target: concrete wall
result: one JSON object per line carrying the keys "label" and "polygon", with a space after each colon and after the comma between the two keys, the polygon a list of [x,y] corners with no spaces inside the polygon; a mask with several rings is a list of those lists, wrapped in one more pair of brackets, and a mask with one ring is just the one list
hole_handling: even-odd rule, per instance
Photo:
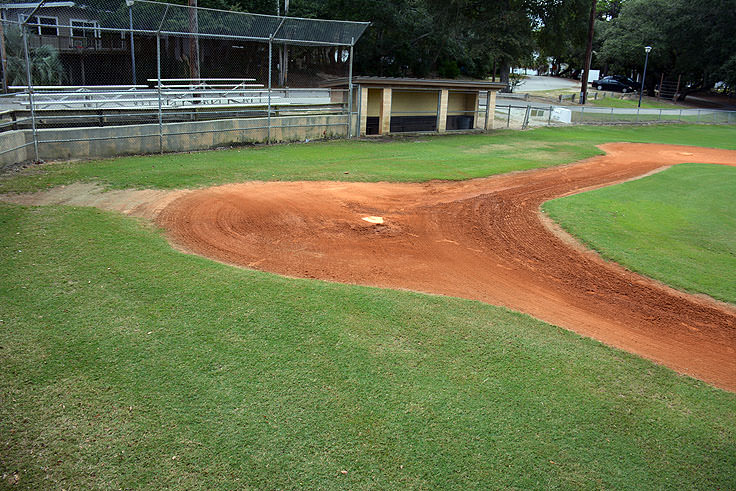
{"label": "concrete wall", "polygon": [[[0,133],[0,151],[4,151],[8,149],[15,148],[28,143],[28,137],[31,131],[25,130],[16,130]],[[34,157],[33,152],[33,146],[30,145],[23,148],[0,154],[0,165],[12,164],[25,161],[30,160]]]}
{"label": "concrete wall", "polygon": [[477,99],[477,93],[469,93],[449,91],[447,114],[450,115],[471,115],[468,111],[472,112],[476,109]]}
{"label": "concrete wall", "polygon": [[[42,129],[38,131],[39,141],[48,143],[39,143],[39,155],[42,160],[90,159],[128,155],[159,153],[159,124],[53,129]],[[163,147],[165,152],[174,152],[205,149],[243,143],[265,142],[267,138],[267,118],[244,118],[208,121],[163,124]],[[295,141],[336,137],[345,137],[347,133],[347,115],[305,115],[271,117],[271,141]],[[0,133],[0,149],[15,147],[26,141],[31,141],[31,129]],[[0,155],[0,163],[7,164],[33,159],[33,147],[29,146],[24,149]],[[357,118],[353,116],[353,125],[357,125]],[[54,140],[77,140],[63,142]]]}
{"label": "concrete wall", "polygon": [[392,97],[392,108],[391,106],[392,115],[416,115],[416,113],[425,113],[423,115],[437,114],[438,109],[439,91],[406,91],[394,90]]}
{"label": "concrete wall", "polygon": [[367,94],[367,108],[366,115],[369,117],[380,117],[382,102],[382,89],[363,89]]}

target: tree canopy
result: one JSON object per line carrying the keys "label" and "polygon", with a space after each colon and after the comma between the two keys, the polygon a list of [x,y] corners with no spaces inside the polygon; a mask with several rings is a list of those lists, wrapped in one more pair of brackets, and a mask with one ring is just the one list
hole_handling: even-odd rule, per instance
{"label": "tree canopy", "polygon": [[[575,74],[584,64],[588,18],[593,0],[290,0],[289,14],[297,17],[368,21],[372,23],[356,46],[355,72],[365,75],[393,76],[488,77],[498,72],[505,81],[511,66],[523,66],[546,65],[549,59],[557,67],[567,66],[568,74]],[[635,76],[643,70],[645,45],[653,46],[649,61],[650,70],[658,76],[664,73],[671,78],[682,77],[684,86],[709,88],[725,82],[732,92],[736,87],[736,0],[597,0],[593,67],[608,72]],[[198,0],[199,6],[204,7],[268,14],[284,13],[284,0]],[[119,9],[109,8],[112,13],[125,15],[121,0],[81,0],[80,3],[117,5]],[[172,2],[186,4],[188,0],[167,0]]]}
{"label": "tree canopy", "polygon": [[[506,74],[510,65],[530,66],[535,55],[545,62],[549,58],[557,66],[567,65],[573,74],[583,66],[588,19],[592,0],[338,0],[291,0],[289,14],[302,17],[370,21],[372,25],[359,42],[356,53],[356,70],[363,74],[391,76],[401,76],[488,77],[496,64]],[[684,76],[687,84],[710,87],[719,82],[726,82],[734,90],[736,85],[736,0],[598,0],[593,65],[608,71],[631,75],[643,71],[643,47],[651,44],[650,66],[655,73]],[[278,0],[199,0],[199,6],[275,14]]]}
{"label": "tree canopy", "polygon": [[653,73],[674,78],[681,76],[683,86],[710,88],[719,82],[726,82],[732,91],[736,89],[736,0],[703,0],[696,2],[681,0],[626,0],[622,2],[619,15],[612,18],[598,20],[597,29],[598,63],[607,65],[609,70],[626,73],[643,71],[644,61],[644,46],[652,46],[649,61],[649,67]]}

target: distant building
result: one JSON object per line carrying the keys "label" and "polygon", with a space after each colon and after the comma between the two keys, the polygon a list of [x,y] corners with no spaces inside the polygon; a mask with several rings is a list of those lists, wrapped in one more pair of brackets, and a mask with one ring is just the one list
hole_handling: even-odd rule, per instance
{"label": "distant building", "polygon": [[[58,50],[67,74],[67,83],[71,85],[114,84],[121,83],[120,78],[130,73],[130,45],[125,32],[107,32],[100,30],[100,21],[98,12],[78,2],[70,1],[52,1],[44,4],[29,22],[31,24],[29,42],[30,46],[50,45]],[[22,22],[38,3],[0,3],[0,13],[4,20]]]}

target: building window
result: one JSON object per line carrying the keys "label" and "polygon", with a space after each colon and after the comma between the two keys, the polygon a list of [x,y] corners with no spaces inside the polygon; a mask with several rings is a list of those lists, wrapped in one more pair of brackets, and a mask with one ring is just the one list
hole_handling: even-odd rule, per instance
{"label": "building window", "polygon": [[100,36],[99,22],[95,21],[70,19],[71,27],[71,37],[97,38],[101,37]]}
{"label": "building window", "polygon": [[[58,20],[56,17],[40,16],[34,16],[28,21],[28,25],[36,27],[38,35],[47,36],[58,36]],[[23,14],[19,14],[19,19],[22,23],[27,17]]]}

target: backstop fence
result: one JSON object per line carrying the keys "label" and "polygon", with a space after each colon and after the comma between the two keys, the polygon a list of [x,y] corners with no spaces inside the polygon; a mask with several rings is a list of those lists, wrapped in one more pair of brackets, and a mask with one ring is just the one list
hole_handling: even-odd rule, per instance
{"label": "backstop fence", "polygon": [[321,82],[336,78],[352,79],[353,48],[369,23],[254,14],[184,6],[146,0],[91,0],[86,4],[68,1],[0,4],[0,47],[3,93],[0,97],[0,131],[16,129],[14,137],[6,135],[0,150],[0,161],[42,159],[46,156],[75,158],[114,154],[180,151],[259,141],[300,140],[354,135],[353,89],[320,88]]}

